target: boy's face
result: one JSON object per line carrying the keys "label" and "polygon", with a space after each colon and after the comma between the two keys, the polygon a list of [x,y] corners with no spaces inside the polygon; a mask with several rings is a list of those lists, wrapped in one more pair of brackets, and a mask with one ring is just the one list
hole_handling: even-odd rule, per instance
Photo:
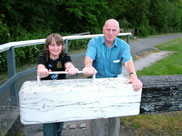
{"label": "boy's face", "polygon": [[52,59],[57,59],[62,51],[62,47],[64,46],[60,45],[57,45],[57,44],[54,38],[53,38],[51,43],[48,47],[50,55],[51,60]]}

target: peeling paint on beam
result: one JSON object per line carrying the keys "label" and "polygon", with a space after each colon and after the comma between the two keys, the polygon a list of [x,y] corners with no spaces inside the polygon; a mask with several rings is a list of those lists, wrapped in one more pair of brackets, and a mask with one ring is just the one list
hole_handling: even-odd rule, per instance
{"label": "peeling paint on beam", "polygon": [[45,81],[38,82],[36,81],[28,81],[24,83],[19,93],[20,103],[20,112],[21,122],[24,124],[40,124],[44,123],[65,121],[84,120],[115,117],[124,116],[138,115],[140,106],[141,94],[141,90],[137,92],[133,90],[133,86],[131,84],[129,85],[126,84],[128,78],[101,78],[93,80],[91,79],[73,79],[67,80]]}

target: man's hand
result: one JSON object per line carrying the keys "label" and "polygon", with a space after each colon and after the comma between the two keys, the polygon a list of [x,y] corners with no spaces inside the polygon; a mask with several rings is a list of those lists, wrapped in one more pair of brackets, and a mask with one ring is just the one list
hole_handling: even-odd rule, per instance
{"label": "man's hand", "polygon": [[82,70],[85,75],[95,75],[97,72],[95,68],[91,66],[87,66],[82,69],[84,70]]}
{"label": "man's hand", "polygon": [[83,71],[83,74],[88,75],[94,75],[98,72],[97,71],[92,65],[92,59],[87,56],[86,55],[84,62],[85,67],[84,67],[82,71]]}
{"label": "man's hand", "polygon": [[130,76],[130,78],[127,82],[128,85],[129,83],[133,84],[133,87],[135,91],[139,91],[143,86],[142,82],[137,78],[137,75],[133,74]]}

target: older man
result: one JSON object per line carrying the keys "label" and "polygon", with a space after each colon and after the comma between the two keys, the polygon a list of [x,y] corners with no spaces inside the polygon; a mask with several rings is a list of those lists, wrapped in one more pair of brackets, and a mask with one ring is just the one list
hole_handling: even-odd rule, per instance
{"label": "older man", "polygon": [[[121,75],[122,73],[122,62],[124,63],[128,72],[130,76],[128,83],[134,84],[133,85],[133,87],[135,91],[137,91],[142,88],[142,83],[137,77],[135,69],[130,52],[130,48],[128,44],[124,41],[118,38],[117,36],[120,32],[120,29],[118,21],[114,19],[110,19],[106,21],[104,27],[103,25],[103,30],[104,36],[95,37],[89,41],[85,59],[84,62],[85,67],[83,69],[84,74],[89,75],[96,74],[96,78],[102,78],[117,77]],[[109,131],[109,136],[119,136],[120,122],[120,118],[116,117],[118,118],[109,118],[109,125],[108,123]],[[100,119],[98,120],[93,120],[93,135],[96,136],[104,136],[105,130],[105,119]]]}

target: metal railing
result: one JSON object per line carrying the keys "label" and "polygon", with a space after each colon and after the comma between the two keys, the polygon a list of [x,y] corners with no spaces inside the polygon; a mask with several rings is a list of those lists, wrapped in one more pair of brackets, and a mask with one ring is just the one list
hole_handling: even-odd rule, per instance
{"label": "metal railing", "polygon": [[[18,105],[19,101],[18,100],[18,96],[17,83],[16,83],[19,78],[23,77],[32,73],[36,71],[36,68],[32,68],[24,71],[22,72],[16,73],[16,69],[15,54],[15,48],[25,47],[29,46],[33,46],[38,45],[45,44],[45,39],[38,39],[36,40],[29,40],[25,41],[11,42],[4,44],[0,45],[0,53],[6,51],[7,56],[6,60],[7,58],[8,76],[8,80],[7,80],[2,84],[0,86],[0,94],[4,92],[5,90],[9,88],[10,90],[10,101],[12,105]],[[93,35],[79,35],[67,36],[63,37],[64,41],[66,45],[66,51],[68,54],[68,42],[69,40],[88,39],[99,36],[104,35],[102,34],[97,34]],[[118,37],[119,36],[126,36],[126,42],[128,42],[129,44],[130,36],[133,34],[129,33],[119,33]],[[85,55],[85,53],[81,53],[79,54],[75,54],[71,56],[73,58]]]}

